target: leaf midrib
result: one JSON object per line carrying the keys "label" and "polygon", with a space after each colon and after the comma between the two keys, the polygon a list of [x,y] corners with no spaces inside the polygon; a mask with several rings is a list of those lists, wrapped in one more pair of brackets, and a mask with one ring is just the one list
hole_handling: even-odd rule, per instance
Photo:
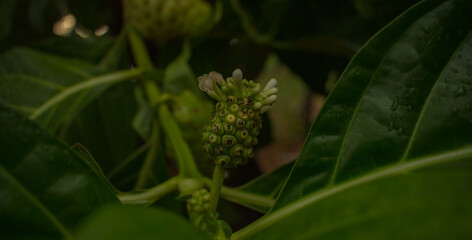
{"label": "leaf midrib", "polygon": [[451,151],[446,152],[442,154],[435,155],[417,158],[407,162],[398,162],[376,170],[357,178],[347,182],[309,194],[303,198],[296,201],[256,221],[247,228],[235,233],[232,238],[234,240],[243,239],[254,234],[287,217],[293,213],[330,196],[334,195],[357,186],[400,174],[406,172],[417,170],[423,168],[467,158],[472,158],[472,146],[468,144],[468,146]]}
{"label": "leaf midrib", "polygon": [[0,165],[0,172],[14,183],[15,187],[30,200],[31,203],[37,207],[40,211],[44,213],[44,214],[65,238],[66,239],[72,239],[72,235],[49,210],[20,182],[12,175],[5,169],[3,165]]}

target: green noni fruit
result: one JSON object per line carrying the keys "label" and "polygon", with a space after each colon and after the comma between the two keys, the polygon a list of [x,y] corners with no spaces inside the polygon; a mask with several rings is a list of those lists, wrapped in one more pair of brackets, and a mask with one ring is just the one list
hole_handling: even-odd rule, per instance
{"label": "green noni fruit", "polygon": [[178,36],[189,36],[200,35],[210,29],[215,24],[214,13],[214,9],[209,3],[204,0],[128,0],[128,19],[133,27],[144,37],[150,39],[154,39],[162,41]]}
{"label": "green noni fruit", "polygon": [[204,75],[198,78],[199,88],[217,101],[211,120],[205,127],[201,137],[203,143],[203,149],[215,163],[226,168],[244,166],[254,155],[253,147],[258,143],[257,137],[262,127],[262,122],[261,115],[272,107],[271,105],[276,101],[277,83],[276,79],[271,79],[264,88],[253,81],[244,79],[240,70],[236,69],[231,77],[224,80],[221,74],[214,72]]}

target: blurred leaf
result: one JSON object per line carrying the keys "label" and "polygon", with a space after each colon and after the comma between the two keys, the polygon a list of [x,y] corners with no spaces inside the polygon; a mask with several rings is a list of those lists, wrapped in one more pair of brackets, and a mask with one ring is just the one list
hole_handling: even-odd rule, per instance
{"label": "blurred leaf", "polygon": [[190,89],[196,93],[200,92],[197,86],[196,82],[196,78],[191,68],[188,63],[191,55],[190,47],[186,42],[182,49],[181,54],[168,65],[165,70],[165,80],[163,84],[163,91],[177,94],[186,89]]}
{"label": "blurred leaf", "polygon": [[134,95],[136,100],[138,109],[132,120],[132,126],[133,128],[143,140],[148,140],[151,134],[152,121],[153,117],[152,110],[150,104],[146,101],[143,90],[139,87],[135,87],[134,91]]}
{"label": "blurred leaf", "polygon": [[[99,95],[114,82],[122,81],[130,78],[139,75],[139,71],[124,71],[106,75],[97,76],[105,71],[88,63],[46,54],[29,49],[21,48],[16,48],[0,56],[1,73],[0,74],[0,97],[1,101],[29,116],[42,126],[53,132],[67,117],[75,113]],[[28,94],[23,93],[24,89],[28,89]]]}
{"label": "blurred leaf", "polygon": [[472,2],[465,0],[431,0],[422,2],[400,16],[369,41],[354,58],[344,72],[312,128],[299,157],[272,211],[266,216],[242,231],[239,237],[248,236],[274,239],[295,236],[302,238],[343,239],[378,239],[387,236],[418,239],[445,238],[461,239],[471,234],[467,221],[472,215],[470,191],[466,191],[470,178],[472,151],[470,136],[472,132],[472,95],[466,93],[472,91],[470,80],[472,75],[472,14]]}
{"label": "blurred leaf", "polygon": [[202,239],[211,239],[193,226],[186,220],[179,216],[165,210],[156,208],[145,208],[129,206],[122,206],[116,205],[106,207],[102,209],[88,219],[77,232],[76,237],[78,239],[95,240],[110,239],[119,240],[138,239],[142,240],[167,239],[193,239],[197,240]]}
{"label": "blurred leaf", "polygon": [[54,37],[34,44],[33,47],[38,50],[51,54],[61,55],[62,57],[73,58],[85,61],[96,64],[101,60],[108,50],[112,45],[114,39],[106,37],[94,38],[66,37]]}
{"label": "blurred leaf", "polygon": [[91,169],[90,165],[64,144],[25,118],[0,104],[0,138],[2,142],[0,149],[2,156],[0,162],[0,233],[4,239],[32,239],[55,239],[70,238],[70,231],[78,222],[104,203],[117,202],[113,192],[99,176]]}
{"label": "blurred leaf", "polygon": [[65,140],[71,144],[78,142],[85,146],[91,153],[98,162],[106,174],[134,151],[138,145],[139,138],[137,134],[131,126],[132,120],[138,107],[133,95],[134,84],[128,82],[116,85],[106,91],[94,101],[76,115],[72,120],[65,133]]}

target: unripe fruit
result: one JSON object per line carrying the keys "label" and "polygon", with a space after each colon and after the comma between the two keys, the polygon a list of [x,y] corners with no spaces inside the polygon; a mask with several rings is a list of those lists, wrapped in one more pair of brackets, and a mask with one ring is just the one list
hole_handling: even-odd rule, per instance
{"label": "unripe fruit", "polygon": [[258,142],[257,137],[262,126],[262,119],[260,115],[276,100],[276,95],[277,91],[275,78],[269,82],[271,86],[262,89],[259,84],[247,80],[242,78],[242,74],[240,70],[234,70],[232,78],[229,78],[225,81],[221,75],[215,72],[208,73],[198,78],[200,89],[205,92],[211,97],[218,101],[215,106],[212,119],[205,127],[201,137],[203,144],[203,149],[215,163],[226,168],[244,166],[254,155],[253,148]]}
{"label": "unripe fruit", "polygon": [[178,36],[192,36],[201,34],[209,30],[215,22],[213,18],[214,12],[212,6],[204,0],[128,0],[128,19],[133,27],[144,37],[150,39],[154,39],[162,41]]}

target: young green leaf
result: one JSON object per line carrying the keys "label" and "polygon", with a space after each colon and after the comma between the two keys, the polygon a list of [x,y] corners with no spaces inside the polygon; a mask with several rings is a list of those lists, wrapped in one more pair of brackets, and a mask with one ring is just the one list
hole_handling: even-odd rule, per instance
{"label": "young green leaf", "polygon": [[[354,239],[358,236],[384,238],[392,233],[411,238],[423,238],[443,236],[449,232],[451,238],[461,238],[465,232],[470,235],[470,228],[461,220],[471,216],[472,210],[467,203],[472,197],[462,186],[471,180],[465,173],[470,170],[467,160],[472,159],[470,136],[472,132],[472,95],[467,93],[471,91],[472,63],[472,17],[469,13],[472,9],[472,2],[465,0],[454,0],[446,1],[431,0],[421,2],[400,16],[370,40],[365,45],[349,64],[313,126],[300,155],[271,213],[235,235],[235,239],[249,237],[275,238],[289,235],[304,238],[331,238]],[[389,205],[396,210],[388,212],[384,206]],[[457,218],[457,224],[449,224],[452,218]],[[404,191],[395,190],[403,187]]]}
{"label": "young green leaf", "polygon": [[0,232],[3,238],[18,238],[71,239],[70,231],[78,222],[104,203],[118,202],[113,192],[88,163],[65,145],[30,121],[0,104],[0,137],[1,141],[0,148],[1,155],[0,164]]}

